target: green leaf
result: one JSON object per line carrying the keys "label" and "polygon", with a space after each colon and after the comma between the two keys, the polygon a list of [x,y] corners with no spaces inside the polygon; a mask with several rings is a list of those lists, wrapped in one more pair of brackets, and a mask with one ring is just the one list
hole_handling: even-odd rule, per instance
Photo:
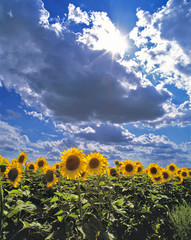
{"label": "green leaf", "polygon": [[64,215],[60,216],[57,216],[57,218],[61,223],[64,217]]}
{"label": "green leaf", "polygon": [[105,184],[105,182],[104,181],[100,181],[99,184],[99,186],[104,186]]}
{"label": "green leaf", "polygon": [[62,210],[59,211],[55,214],[53,215],[57,216],[62,214],[63,213],[65,212]]}
{"label": "green leaf", "polygon": [[118,206],[122,206],[124,202],[123,199],[118,199],[116,202],[116,203]]}
{"label": "green leaf", "polygon": [[88,207],[92,205],[89,203],[85,203],[87,204],[83,205],[82,209],[84,210]]}
{"label": "green leaf", "polygon": [[58,201],[60,199],[57,197],[53,197],[50,202],[50,203]]}

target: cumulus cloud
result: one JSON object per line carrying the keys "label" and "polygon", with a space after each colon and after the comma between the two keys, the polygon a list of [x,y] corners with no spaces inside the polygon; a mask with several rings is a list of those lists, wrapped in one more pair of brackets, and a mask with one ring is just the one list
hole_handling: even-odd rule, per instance
{"label": "cumulus cloud", "polygon": [[138,20],[134,29],[130,33],[130,38],[134,40],[134,41],[139,50],[135,54],[135,59],[143,68],[146,72],[153,75],[154,82],[161,82],[164,84],[174,84],[177,88],[186,90],[189,97],[191,94],[191,76],[190,72],[191,60],[191,31],[190,27],[191,21],[191,2],[184,0],[169,0],[165,6],[164,6],[156,12],[152,14],[146,11],[139,9],[137,13]]}
{"label": "cumulus cloud", "polygon": [[[170,97],[167,91],[163,90],[158,90],[152,85],[142,85],[141,79],[132,72],[127,72],[125,67],[118,62],[113,61],[111,54],[103,54],[104,51],[92,50],[86,44],[78,42],[78,34],[74,33],[66,28],[62,22],[60,32],[54,25],[49,22],[49,13],[44,9],[42,1],[38,0],[28,1],[30,0],[8,2],[4,0],[0,3],[2,11],[0,21],[1,49],[0,56],[1,54],[0,62],[1,68],[0,73],[3,77],[3,83],[8,88],[14,88],[16,92],[20,94],[22,98],[28,106],[34,107],[36,111],[53,118],[54,120],[66,122],[87,121],[94,119],[116,123],[135,121],[156,119],[164,114],[163,104]],[[83,15],[84,11],[79,13]]]}

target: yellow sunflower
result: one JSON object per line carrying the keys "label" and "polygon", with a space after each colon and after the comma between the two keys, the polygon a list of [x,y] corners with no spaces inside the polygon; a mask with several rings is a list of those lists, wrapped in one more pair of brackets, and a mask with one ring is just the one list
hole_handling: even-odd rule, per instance
{"label": "yellow sunflower", "polygon": [[60,169],[62,176],[67,178],[68,179],[75,179],[81,176],[81,172],[82,173],[86,171],[86,162],[85,155],[82,151],[75,147],[73,147],[73,148],[65,150],[62,154],[63,154],[61,157]]}
{"label": "yellow sunflower", "polygon": [[136,173],[137,169],[137,167],[132,160],[125,160],[122,164],[120,168],[120,169],[122,173],[123,174],[127,176],[131,176]]}
{"label": "yellow sunflower", "polygon": [[144,173],[144,167],[141,163],[137,163],[139,164],[136,164],[137,168],[136,175],[142,175],[140,174]]}
{"label": "yellow sunflower", "polygon": [[44,168],[49,166],[45,158],[39,158],[41,157],[37,158],[36,162],[35,163],[38,171],[42,171]]}
{"label": "yellow sunflower", "polygon": [[173,183],[177,184],[181,184],[182,183],[184,179],[180,176],[176,176],[175,179],[176,181]]}
{"label": "yellow sunflower", "polygon": [[170,164],[166,166],[168,167],[166,167],[171,173],[171,174],[175,175],[176,174],[177,166],[173,163]]}
{"label": "yellow sunflower", "polygon": [[17,160],[20,166],[21,164],[21,166],[24,165],[27,158],[27,153],[23,152],[21,152],[18,157]]}
{"label": "yellow sunflower", "polygon": [[170,175],[172,175],[170,171],[167,169],[163,169],[161,172],[162,180],[163,182],[167,182],[171,180],[172,176]]}
{"label": "yellow sunflower", "polygon": [[35,163],[33,162],[28,162],[27,165],[27,171],[35,173],[33,172],[36,172],[36,168],[37,168]]}
{"label": "yellow sunflower", "polygon": [[187,179],[189,176],[189,172],[187,168],[181,168],[180,175],[183,179]]}
{"label": "yellow sunflower", "polygon": [[107,167],[107,172],[109,176],[118,176],[118,171],[116,167],[109,167],[108,169]]}
{"label": "yellow sunflower", "polygon": [[147,168],[147,173],[151,178],[154,177],[160,176],[161,169],[159,169],[159,165],[155,164],[156,163],[151,163]]}
{"label": "yellow sunflower", "polygon": [[5,174],[6,169],[9,165],[9,163],[8,159],[3,158],[0,154],[0,176],[4,176]]}
{"label": "yellow sunflower", "polygon": [[115,160],[115,165],[119,165],[119,161],[117,160]]}
{"label": "yellow sunflower", "polygon": [[134,161],[135,165],[138,165],[142,163],[139,161]]}
{"label": "yellow sunflower", "polygon": [[60,163],[55,163],[53,166],[55,170],[56,173],[60,173]]}
{"label": "yellow sunflower", "polygon": [[156,176],[158,177],[153,177],[151,178],[154,183],[156,184],[160,184],[164,181],[162,181],[162,176]]}
{"label": "yellow sunflower", "polygon": [[18,184],[21,180],[22,175],[22,171],[21,168],[20,168],[18,163],[13,163],[13,164],[7,167],[5,172],[6,180],[6,181],[10,183],[15,187],[17,187]]}
{"label": "yellow sunflower", "polygon": [[57,180],[55,173],[55,168],[53,167],[47,166],[43,169],[43,174],[44,172],[45,176],[47,183],[47,187],[51,187],[57,183],[58,182],[58,178]]}
{"label": "yellow sunflower", "polygon": [[[18,159],[15,158],[11,160],[11,164],[18,163]],[[20,165],[19,166],[20,168]]]}
{"label": "yellow sunflower", "polygon": [[106,171],[106,167],[107,169],[108,163],[107,158],[103,158],[105,157],[100,153],[95,152],[93,153],[91,152],[86,158],[87,166],[86,171],[90,174],[96,174],[101,175],[105,173]]}
{"label": "yellow sunflower", "polygon": [[190,178],[191,176],[191,169],[188,169],[189,175]]}

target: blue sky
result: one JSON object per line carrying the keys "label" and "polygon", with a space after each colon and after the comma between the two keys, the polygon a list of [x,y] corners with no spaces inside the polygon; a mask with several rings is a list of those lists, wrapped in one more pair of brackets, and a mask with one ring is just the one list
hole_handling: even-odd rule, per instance
{"label": "blue sky", "polygon": [[191,113],[190,108],[191,84],[191,2],[187,0],[151,1],[80,0],[67,1],[55,0],[1,0],[0,5],[0,155],[11,159],[17,157],[21,151],[28,152],[28,161],[35,161],[39,157],[45,157],[50,164],[60,160],[60,156],[63,151],[74,146],[80,148],[87,154],[91,152],[99,152],[109,159],[110,166],[114,166],[114,159],[123,160],[127,159],[140,160],[145,167],[154,162],[164,167],[173,162],[179,167],[191,167]]}

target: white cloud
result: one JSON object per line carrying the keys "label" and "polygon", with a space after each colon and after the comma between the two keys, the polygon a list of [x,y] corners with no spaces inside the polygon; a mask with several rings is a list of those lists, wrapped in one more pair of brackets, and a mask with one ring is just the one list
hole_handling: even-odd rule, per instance
{"label": "white cloud", "polygon": [[88,12],[83,11],[78,7],[76,7],[72,4],[70,3],[68,7],[68,20],[73,21],[78,24],[81,23],[86,23],[84,24],[89,25],[89,17],[87,13]]}
{"label": "white cloud", "polygon": [[191,22],[191,2],[184,0],[177,1],[175,0],[168,0],[167,5],[151,15],[150,13],[139,9],[137,13],[138,20],[135,28],[130,32],[130,38],[133,39],[136,45],[140,49],[135,54],[135,59],[143,68],[146,72],[153,75],[156,82],[160,81],[166,84],[173,84],[178,88],[186,90],[188,95],[191,96],[191,37],[191,30],[190,26]]}

